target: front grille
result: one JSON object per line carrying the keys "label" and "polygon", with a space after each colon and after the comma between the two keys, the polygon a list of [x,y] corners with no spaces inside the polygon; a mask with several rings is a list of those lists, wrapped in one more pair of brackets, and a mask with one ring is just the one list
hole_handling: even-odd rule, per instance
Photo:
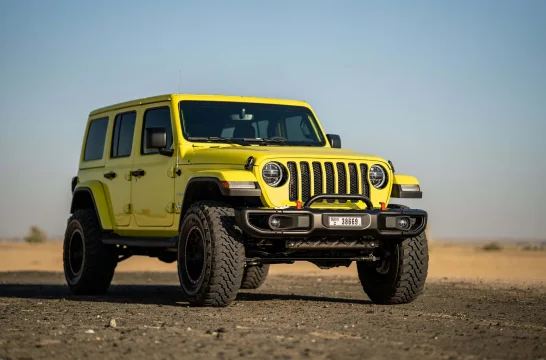
{"label": "front grille", "polygon": [[[289,200],[292,201],[300,200],[304,202],[314,195],[323,194],[360,194],[369,197],[368,167],[367,164],[362,164],[338,162],[334,163],[330,162],[312,162],[311,165],[307,162],[299,162],[289,161],[287,165],[290,178],[289,183]],[[335,200],[326,200],[332,202]]]}

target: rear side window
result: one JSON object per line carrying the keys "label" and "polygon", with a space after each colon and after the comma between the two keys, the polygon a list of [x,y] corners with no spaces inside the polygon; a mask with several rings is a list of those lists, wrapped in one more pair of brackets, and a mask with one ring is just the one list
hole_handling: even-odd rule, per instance
{"label": "rear side window", "polygon": [[167,150],[171,147],[173,142],[173,138],[171,122],[170,109],[169,107],[161,107],[147,110],[144,115],[143,126],[141,140],[141,154],[154,154],[158,153],[157,149],[146,149],[146,136],[145,136],[147,128],[162,127],[166,129],[167,137]]}
{"label": "rear side window", "polygon": [[129,112],[131,113],[118,114],[115,119],[112,139],[111,158],[129,157],[131,153],[133,141],[133,137],[136,119],[136,112]]}
{"label": "rear side window", "polygon": [[106,135],[108,124],[108,117],[99,119],[92,120],[89,126],[86,142],[84,154],[84,161],[99,160],[103,158],[104,147],[105,143]]}

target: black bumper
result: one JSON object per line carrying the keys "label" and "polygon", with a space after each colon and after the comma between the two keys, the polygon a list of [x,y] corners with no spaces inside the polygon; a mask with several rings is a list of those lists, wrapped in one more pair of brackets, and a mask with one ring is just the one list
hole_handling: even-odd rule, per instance
{"label": "black bumper", "polygon": [[[410,237],[418,235],[426,228],[428,215],[426,211],[417,209],[391,209],[383,210],[372,208],[370,200],[366,198],[367,210],[342,210],[310,208],[310,203],[305,205],[302,209],[241,208],[235,210],[237,224],[246,235],[255,238],[292,238],[322,236],[326,237],[363,236],[370,236],[375,238],[390,237]],[[341,221],[343,217],[348,217],[345,224]],[[355,200],[360,196],[350,197]],[[316,198],[326,198],[321,195]],[[408,224],[402,228],[401,224]],[[331,218],[339,218],[332,221]]]}

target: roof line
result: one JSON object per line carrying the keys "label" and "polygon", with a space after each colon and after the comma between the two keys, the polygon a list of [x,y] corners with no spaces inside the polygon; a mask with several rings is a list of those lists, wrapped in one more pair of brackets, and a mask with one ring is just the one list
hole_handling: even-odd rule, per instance
{"label": "roof line", "polygon": [[153,96],[140,98],[117,103],[95,109],[90,112],[90,116],[95,115],[114,110],[122,109],[127,107],[131,107],[139,105],[144,105],[171,100],[174,97],[206,98],[208,99],[217,98],[231,99],[242,98],[250,100],[255,100],[280,101],[294,103],[306,104],[306,102],[301,100],[277,98],[234,95],[212,94],[193,94],[171,93],[169,94],[164,94]]}

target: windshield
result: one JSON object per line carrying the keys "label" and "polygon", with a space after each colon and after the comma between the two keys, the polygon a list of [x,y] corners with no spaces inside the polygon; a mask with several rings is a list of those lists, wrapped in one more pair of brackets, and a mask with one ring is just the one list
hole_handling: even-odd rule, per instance
{"label": "windshield", "polygon": [[191,141],[226,142],[240,144],[246,144],[255,143],[267,145],[287,145],[324,146],[325,142],[317,123],[310,110],[306,107],[271,104],[263,104],[239,102],[197,101],[184,100],[179,103],[181,123],[184,138]]}

